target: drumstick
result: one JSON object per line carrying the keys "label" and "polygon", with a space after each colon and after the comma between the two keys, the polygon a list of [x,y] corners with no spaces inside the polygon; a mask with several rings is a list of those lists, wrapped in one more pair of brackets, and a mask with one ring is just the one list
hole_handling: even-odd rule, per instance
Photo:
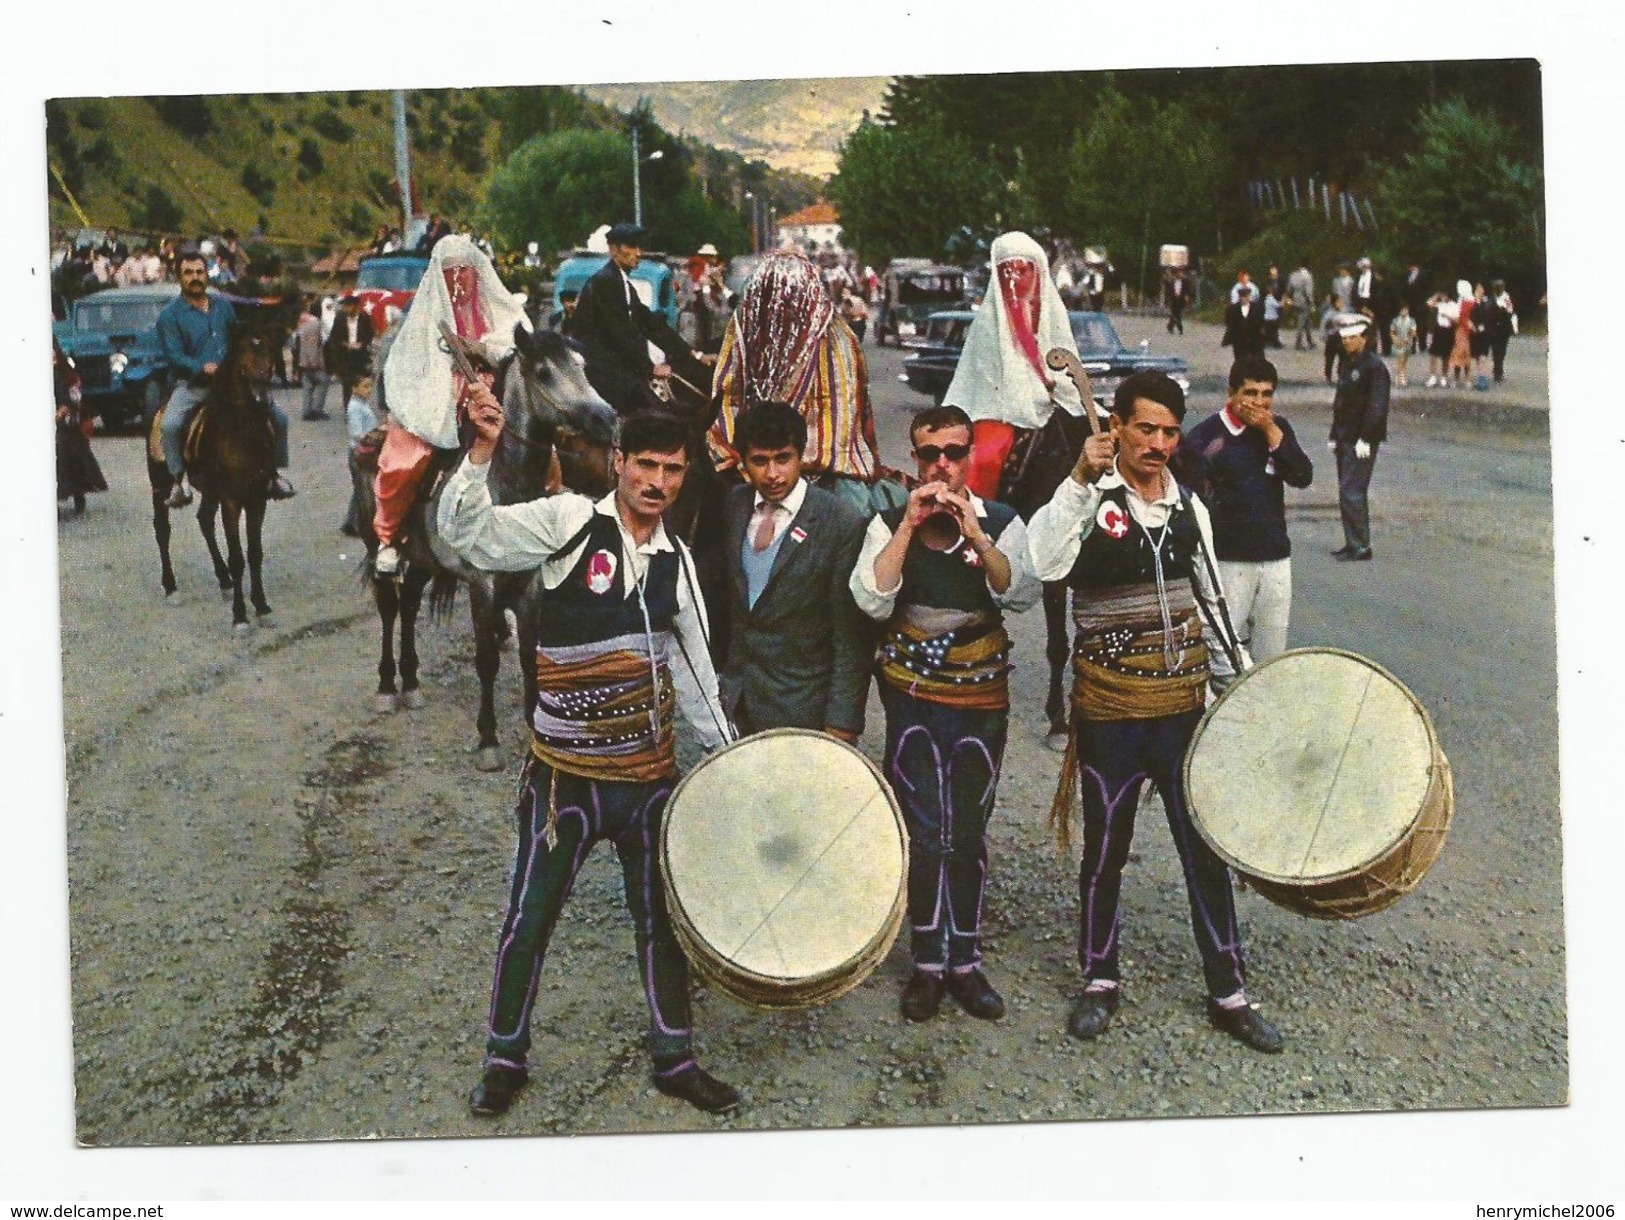
{"label": "drumstick", "polygon": [[1086,418],[1092,435],[1098,435],[1101,430],[1095,407],[1091,384],[1088,375],[1076,354],[1064,348],[1056,347],[1049,350],[1045,358],[1046,365],[1055,372],[1065,371],[1073,382],[1081,397]]}
{"label": "drumstick", "polygon": [[442,321],[438,325],[443,339],[458,371],[469,385],[478,384],[478,374],[466,355],[464,342],[446,322]]}

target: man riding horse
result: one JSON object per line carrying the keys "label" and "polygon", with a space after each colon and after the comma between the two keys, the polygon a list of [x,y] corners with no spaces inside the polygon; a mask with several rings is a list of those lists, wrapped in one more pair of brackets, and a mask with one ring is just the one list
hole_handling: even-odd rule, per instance
{"label": "man riding horse", "polygon": [[489,259],[467,235],[454,234],[436,243],[410,310],[389,351],[384,370],[385,401],[390,415],[386,437],[380,452],[375,487],[377,506],[373,526],[379,545],[374,568],[379,575],[394,575],[399,569],[398,535],[437,450],[458,449],[463,387],[439,328],[443,322],[453,327],[459,338],[484,350],[494,367],[512,346],[515,325],[532,329],[520,298],[506,290]]}
{"label": "man riding horse", "polygon": [[[163,456],[172,484],[163,507],[178,509],[190,504],[192,497],[185,484],[184,437],[189,415],[200,405],[224,361],[237,318],[229,300],[209,291],[206,259],[198,249],[192,246],[181,253],[176,266],[182,292],[160,312],[156,327],[158,341],[168,364],[180,374],[163,412],[160,434]],[[267,396],[263,401],[275,439],[277,468],[289,466],[288,419],[281,406]],[[286,479],[273,470],[266,495],[273,499],[289,498],[296,493]],[[145,420],[150,430],[152,418]]]}

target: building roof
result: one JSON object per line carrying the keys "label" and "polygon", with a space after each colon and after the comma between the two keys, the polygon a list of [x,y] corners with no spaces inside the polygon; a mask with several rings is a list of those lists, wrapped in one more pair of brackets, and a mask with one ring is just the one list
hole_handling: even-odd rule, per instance
{"label": "building roof", "polygon": [[777,223],[780,228],[788,226],[839,225],[839,218],[834,206],[821,200],[790,215],[779,218]]}

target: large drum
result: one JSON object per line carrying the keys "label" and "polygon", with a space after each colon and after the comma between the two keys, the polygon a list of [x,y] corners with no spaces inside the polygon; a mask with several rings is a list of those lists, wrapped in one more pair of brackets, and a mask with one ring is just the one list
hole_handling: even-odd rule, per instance
{"label": "large drum", "polygon": [[902,927],[908,842],[896,800],[876,766],[857,750],[827,735],[798,728],[759,733],[722,749],[698,765],[680,782],[667,807],[660,846],[669,912],[680,942],[699,972],[723,991],[748,1004],[769,1009],[805,1008],[831,1001],[859,985],[885,957]]}
{"label": "large drum", "polygon": [[1289,909],[1318,918],[1352,918],[1385,909],[1414,888],[1441,852],[1453,810],[1452,774],[1424,708],[1396,678],[1370,660],[1337,649],[1313,648],[1282,653],[1243,675],[1210,708],[1196,731],[1183,765],[1187,799],[1197,830],[1215,851],[1266,897]]}

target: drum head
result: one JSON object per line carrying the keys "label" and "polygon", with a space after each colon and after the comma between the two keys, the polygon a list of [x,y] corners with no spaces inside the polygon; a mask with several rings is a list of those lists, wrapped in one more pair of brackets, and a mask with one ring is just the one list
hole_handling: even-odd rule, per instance
{"label": "drum head", "polygon": [[1353,875],[1403,840],[1427,804],[1437,744],[1425,711],[1406,688],[1373,661],[1333,649],[1304,649],[1281,654],[1244,675],[1213,705],[1196,732],[1185,761],[1186,795],[1199,831],[1221,857],[1248,875],[1288,883],[1321,881]]}
{"label": "drum head", "polygon": [[882,958],[894,935],[906,857],[906,837],[891,793],[874,764],[852,747],[815,731],[785,729],[754,735],[715,753],[688,774],[673,795],[665,818],[664,856],[674,921],[730,970],[762,980],[796,981],[836,975],[867,959]]}

